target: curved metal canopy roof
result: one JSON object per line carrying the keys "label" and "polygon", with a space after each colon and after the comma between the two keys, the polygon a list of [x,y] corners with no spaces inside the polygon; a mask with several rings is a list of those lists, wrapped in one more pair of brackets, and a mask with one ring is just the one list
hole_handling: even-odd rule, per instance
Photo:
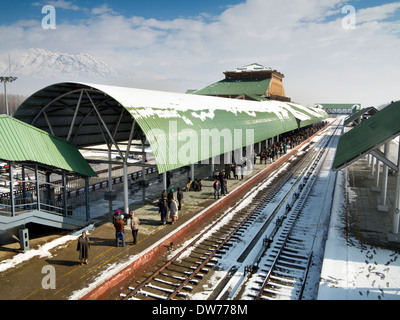
{"label": "curved metal canopy roof", "polygon": [[160,173],[204,160],[314,123],[319,122],[328,117],[324,110],[306,107],[297,104],[272,101],[259,102],[157,91],[82,83],[65,82],[51,85],[38,91],[26,100],[15,113],[14,117],[48,132],[56,136],[72,142],[79,147],[84,147],[107,143],[115,145],[119,142],[135,140],[148,140],[154,152]]}

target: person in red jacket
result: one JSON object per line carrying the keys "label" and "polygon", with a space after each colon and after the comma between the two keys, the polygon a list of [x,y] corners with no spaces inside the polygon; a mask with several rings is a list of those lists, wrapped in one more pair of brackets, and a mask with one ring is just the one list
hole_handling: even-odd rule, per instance
{"label": "person in red jacket", "polygon": [[123,219],[122,216],[119,216],[115,222],[114,225],[116,232],[116,244],[117,248],[119,245],[119,241],[121,238],[122,242],[122,246],[124,247],[125,246],[124,233],[124,227],[126,224]]}

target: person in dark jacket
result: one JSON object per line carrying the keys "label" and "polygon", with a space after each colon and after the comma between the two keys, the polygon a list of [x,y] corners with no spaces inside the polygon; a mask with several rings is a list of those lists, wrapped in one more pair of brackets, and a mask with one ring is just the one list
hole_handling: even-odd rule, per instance
{"label": "person in dark jacket", "polygon": [[169,211],[167,203],[167,199],[163,199],[160,205],[161,222],[164,226],[165,225],[167,221],[168,211]]}
{"label": "person in dark jacket", "polygon": [[167,203],[168,207],[170,206],[171,202],[174,197],[174,189],[172,189],[168,192],[167,197]]}
{"label": "person in dark jacket", "polygon": [[182,205],[183,193],[181,189],[179,187],[177,190],[178,209],[179,210],[183,209],[182,208]]}
{"label": "person in dark jacket", "polygon": [[83,232],[81,236],[78,238],[77,247],[77,251],[79,251],[79,256],[80,264],[82,265],[83,263],[87,264],[88,262],[90,245],[90,240],[88,236],[87,236],[85,232]]}

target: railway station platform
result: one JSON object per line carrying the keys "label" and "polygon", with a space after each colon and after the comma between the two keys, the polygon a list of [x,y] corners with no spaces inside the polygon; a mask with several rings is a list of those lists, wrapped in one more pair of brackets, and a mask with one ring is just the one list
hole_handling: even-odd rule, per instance
{"label": "railway station platform", "polygon": [[[398,278],[400,271],[400,234],[393,234],[393,209],[395,200],[397,173],[389,174],[388,181],[386,209],[382,210],[382,165],[380,185],[377,189],[375,177],[371,173],[371,167],[366,156],[338,172],[328,236],[326,243],[318,296],[318,300],[400,300],[399,292],[400,282]],[[391,149],[397,152],[398,144],[392,140]]]}
{"label": "railway station platform", "polygon": [[[203,217],[212,217],[214,211],[227,209],[235,204],[234,198],[249,191],[250,186],[257,182],[257,178],[277,170],[290,157],[295,156],[307,146],[307,140],[272,163],[260,164],[259,156],[251,171],[245,171],[243,180],[240,173],[237,179],[231,178],[228,182],[228,194],[214,200],[213,180],[211,176],[211,165],[195,165],[195,178],[202,177],[202,191],[185,191],[178,221],[174,224],[161,225],[157,204],[163,188],[162,182],[154,179],[146,189],[146,203],[141,202],[143,192],[139,191],[130,199],[130,208],[140,220],[140,226],[137,245],[133,245],[131,231],[129,225],[125,227],[125,247],[116,247],[115,230],[108,214],[108,201],[102,199],[100,195],[91,195],[91,212],[105,212],[93,225],[87,228],[91,243],[90,254],[87,265],[80,265],[77,249],[77,238],[83,230],[67,235],[63,233],[37,239],[31,239],[31,250],[24,253],[16,254],[17,244],[0,247],[0,300],[56,300],[79,299],[107,299],[103,292],[90,293],[112,273],[117,284],[128,270],[123,271],[131,264],[136,268],[139,260],[143,262],[152,258],[145,252],[156,251],[158,255],[174,247],[174,238],[169,237],[179,229],[184,230],[177,236],[180,240],[188,231],[184,227],[193,222],[195,216],[206,211],[211,213]],[[188,178],[188,172],[174,172],[170,187],[176,191],[177,187],[184,188]],[[116,188],[118,196],[114,203],[114,210],[123,208],[122,186]],[[12,264],[12,260],[16,265],[3,271],[7,264]],[[223,169],[224,165],[215,165],[215,169]],[[54,274],[55,280],[53,287],[51,281]],[[28,261],[18,262],[32,256]],[[199,219],[198,224],[206,222]],[[47,250],[48,245],[51,249]]]}

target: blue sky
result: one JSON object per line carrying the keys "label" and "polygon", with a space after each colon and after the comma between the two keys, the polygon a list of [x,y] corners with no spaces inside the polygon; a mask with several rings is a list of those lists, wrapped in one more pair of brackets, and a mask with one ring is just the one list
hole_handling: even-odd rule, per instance
{"label": "blue sky", "polygon": [[[0,69],[6,66],[9,53],[14,61],[30,48],[38,48],[54,52],[73,54],[88,54],[109,65],[118,75],[118,79],[76,79],[106,84],[180,92],[190,89],[199,89],[223,78],[224,71],[252,63],[258,63],[276,69],[285,74],[285,93],[295,101],[309,105],[326,102],[361,103],[366,106],[383,104],[388,101],[400,99],[398,88],[400,84],[400,1],[354,0],[216,0],[173,1],[157,0],[138,1],[44,0],[24,1],[0,0]],[[12,90],[25,89],[25,93],[40,89],[45,82],[64,81],[64,75],[51,74],[45,79],[32,79],[21,75]],[[56,30],[43,30],[41,23],[44,16],[41,11],[46,3],[56,7]],[[355,27],[350,29],[345,26],[349,16],[341,10],[347,5],[355,6]]]}
{"label": "blue sky", "polygon": [[[92,15],[91,9],[103,6],[107,6],[116,13],[127,17],[138,16],[150,19],[151,18],[159,20],[171,20],[179,18],[189,18],[201,16],[206,16],[214,17],[219,15],[227,8],[247,1],[243,0],[174,0],[170,1],[162,0],[148,0],[144,1],[140,0],[123,1],[87,0],[42,0],[38,1],[18,0],[14,1],[6,0],[0,0],[2,10],[0,14],[0,24],[11,24],[21,20],[41,20],[43,16],[40,9],[47,4],[52,4],[56,7],[58,18],[63,21],[73,21],[89,19]],[[344,2],[354,6],[357,10],[384,4],[398,2],[393,0],[349,0]],[[290,0],[287,5],[290,6]]]}
{"label": "blue sky", "polygon": [[[198,16],[204,13],[213,16],[221,14],[228,6],[235,5],[245,1],[239,0],[194,0],[190,1],[184,0],[177,0],[171,1],[161,0],[106,1],[81,0],[77,1],[67,1],[71,4],[67,10],[63,4],[68,2],[59,2],[59,5],[55,4],[60,19],[70,20],[81,19],[87,19],[91,14],[90,10],[94,8],[106,5],[111,8],[117,13],[121,14],[127,17],[134,16],[138,16],[146,18],[154,18],[160,20],[166,20]],[[41,19],[42,15],[41,10],[42,6],[46,4],[53,4],[57,1],[36,1],[18,0],[14,1],[6,0],[0,0],[2,10],[0,24],[6,23],[9,24],[22,19]]]}

